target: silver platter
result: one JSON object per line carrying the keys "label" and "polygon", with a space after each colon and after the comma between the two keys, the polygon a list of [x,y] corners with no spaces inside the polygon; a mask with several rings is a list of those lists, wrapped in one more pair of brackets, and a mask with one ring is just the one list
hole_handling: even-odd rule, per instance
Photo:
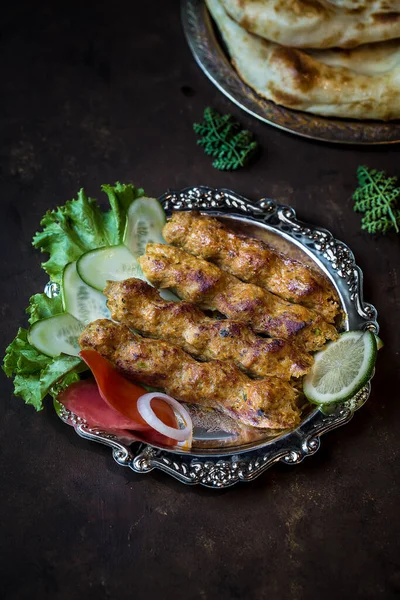
{"label": "silver platter", "polygon": [[381,144],[398,143],[400,139],[400,123],[394,121],[386,123],[378,121],[362,121],[322,117],[285,108],[263,98],[243,82],[231,64],[215,30],[206,6],[204,0],[182,0],[181,7],[183,27],[189,45],[196,61],[207,76],[221,92],[241,108],[262,121],[278,128],[304,137],[327,142],[353,144]]}
{"label": "silver platter", "polygon": [[[231,486],[240,481],[251,481],[275,463],[296,464],[317,451],[320,445],[320,435],[348,422],[356,411],[369,398],[370,386],[369,382],[353,399],[324,412],[311,407],[304,414],[300,426],[293,431],[265,433],[248,443],[227,441],[228,433],[219,427],[207,429],[204,425],[195,428],[194,435],[195,448],[188,452],[180,448],[166,449],[137,442],[130,445],[106,432],[93,428],[67,411],[62,411],[60,415],[64,421],[74,425],[76,431],[81,437],[104,444],[112,448],[113,457],[119,465],[129,467],[136,473],[148,473],[155,469],[161,470],[186,484],[199,484],[212,488],[222,488]],[[306,224],[298,220],[293,209],[269,199],[262,199],[255,203],[229,190],[204,187],[195,187],[164,193],[159,199],[167,211],[196,209],[224,220],[232,227],[270,242],[277,247],[322,271],[330,280],[339,294],[345,316],[342,326],[344,330],[369,329],[378,334],[377,313],[373,306],[364,302],[362,289],[363,275],[356,263],[352,252],[344,243],[337,240],[326,230]],[[52,296],[53,290],[46,290]]]}

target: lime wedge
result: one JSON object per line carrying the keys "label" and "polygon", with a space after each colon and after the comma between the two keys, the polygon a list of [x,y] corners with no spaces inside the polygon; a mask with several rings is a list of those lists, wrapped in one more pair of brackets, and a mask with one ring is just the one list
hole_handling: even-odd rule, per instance
{"label": "lime wedge", "polygon": [[314,355],[315,363],[303,381],[303,390],[305,395],[310,402],[321,405],[342,402],[354,396],[368,381],[372,374],[376,359],[377,351],[377,344],[375,335],[369,331],[349,331],[341,335],[338,340],[327,344],[324,349]]}

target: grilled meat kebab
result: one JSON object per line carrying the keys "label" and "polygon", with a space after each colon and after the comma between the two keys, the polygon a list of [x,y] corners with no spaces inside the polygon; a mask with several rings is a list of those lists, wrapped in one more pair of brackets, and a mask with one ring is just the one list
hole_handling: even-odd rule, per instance
{"label": "grilled meat kebab", "polygon": [[313,363],[311,355],[301,350],[286,340],[261,338],[242,322],[226,319],[220,320],[207,317],[198,307],[186,302],[171,302],[162,299],[157,290],[142,280],[133,278],[120,282],[109,282],[104,291],[108,299],[108,307],[111,312],[112,319],[130,327],[147,337],[166,340],[182,348],[190,354],[202,360],[231,360],[242,370],[255,377],[276,376],[286,380],[306,374]]}
{"label": "grilled meat kebab", "polygon": [[262,288],[253,284],[245,283],[208,262],[192,255],[179,248],[162,244],[148,243],[146,249],[146,253],[138,259],[146,278],[158,288],[170,288],[182,299],[196,304],[203,309],[217,310],[228,317],[248,324],[255,331],[273,337],[294,340],[308,351],[314,351],[320,348],[330,339],[336,339],[338,335],[335,328],[324,320],[321,315],[305,307],[290,303]]}
{"label": "grilled meat kebab", "polygon": [[132,332],[125,326],[106,319],[100,319],[89,324],[78,339],[82,349],[94,349],[111,362],[125,376],[139,382],[161,389],[181,402],[197,404],[220,410],[247,425],[260,428],[284,429],[296,426],[300,419],[300,411],[296,404],[297,393],[290,384],[278,378],[251,380],[230,361],[197,362],[180,348],[162,340],[155,340],[143,338]]}
{"label": "grilled meat kebab", "polygon": [[307,266],[282,254],[263,241],[236,233],[214,218],[193,211],[187,212],[180,211],[175,213],[163,228],[163,236],[168,243],[177,246],[194,255],[212,262],[225,271],[229,272],[240,280],[258,285],[288,301],[300,304],[313,309],[322,315],[326,321],[333,322],[340,309],[339,298],[326,279],[321,275]]}

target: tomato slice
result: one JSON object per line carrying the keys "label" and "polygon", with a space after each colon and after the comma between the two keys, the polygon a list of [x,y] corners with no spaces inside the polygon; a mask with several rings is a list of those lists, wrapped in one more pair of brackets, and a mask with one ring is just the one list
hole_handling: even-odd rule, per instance
{"label": "tomato slice", "polygon": [[[59,394],[57,401],[74,414],[85,420],[91,426],[96,426],[111,432],[121,432],[132,428],[132,421],[118,412],[105,402],[101,396],[96,381],[91,378],[73,383],[65,390]],[[133,440],[135,436],[131,436]]]}
{"label": "tomato slice", "polygon": [[[176,441],[164,436],[147,426],[148,429],[136,430],[137,426],[135,422],[118,412],[107,403],[100,394],[98,386],[95,380],[90,378],[72,384],[58,396],[57,401],[74,414],[85,420],[89,427],[95,426],[108,432],[114,434],[125,442],[130,443],[134,441],[139,441],[167,446],[176,445]],[[77,425],[72,420],[67,422],[73,426]]]}
{"label": "tomato slice", "polygon": [[[80,356],[90,368],[96,380],[101,395],[107,403],[120,413],[133,421],[137,424],[137,430],[146,429],[149,427],[140,415],[137,409],[137,399],[148,391],[127,379],[117,371],[110,363],[110,362],[95,350],[81,350]],[[157,416],[167,425],[172,427],[176,427],[176,419],[173,411],[171,407],[160,399],[155,399],[152,404],[153,409]]]}
{"label": "tomato slice", "polygon": [[146,393],[145,389],[128,380],[115,370],[108,360],[94,350],[83,350],[79,353],[81,357],[89,367],[96,381],[101,396],[106,403],[115,410],[135,423],[135,429],[138,430],[148,429],[148,425],[141,417],[137,409],[137,399],[142,395]]}
{"label": "tomato slice", "polygon": [[[157,440],[166,445],[176,445],[176,440],[173,440],[154,431],[143,419],[140,415],[137,409],[137,399],[148,391],[127,379],[117,371],[110,363],[110,362],[95,350],[81,350],[80,356],[90,368],[95,378],[99,392],[105,403],[110,407],[122,415],[128,418],[131,422],[130,430],[145,434],[139,436],[149,441],[149,435],[153,441]],[[155,398],[152,403],[152,407],[157,416],[167,425],[171,427],[177,427],[177,422],[173,409],[166,403],[163,400]]]}

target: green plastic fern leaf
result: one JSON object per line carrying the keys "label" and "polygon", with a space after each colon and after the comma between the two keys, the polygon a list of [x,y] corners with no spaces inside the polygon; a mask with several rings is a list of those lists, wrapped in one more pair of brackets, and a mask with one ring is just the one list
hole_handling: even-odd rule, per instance
{"label": "green plastic fern leaf", "polygon": [[400,222],[400,210],[397,206],[397,202],[400,195],[400,187],[397,187],[398,181],[396,177],[388,177],[384,171],[380,171],[363,166],[359,166],[357,170],[357,175],[359,186],[353,194],[354,206],[354,211],[365,214],[361,221],[361,229],[373,234],[380,233],[384,234],[393,229],[399,234]]}
{"label": "green plastic fern leaf", "polygon": [[195,123],[192,128],[201,138],[196,142],[203,147],[205,153],[215,158],[212,164],[216,168],[220,170],[234,170],[244,166],[250,161],[257,151],[258,145],[249,131],[240,129],[240,124],[230,115],[222,115],[213,109],[209,107],[205,109],[202,123]]}

